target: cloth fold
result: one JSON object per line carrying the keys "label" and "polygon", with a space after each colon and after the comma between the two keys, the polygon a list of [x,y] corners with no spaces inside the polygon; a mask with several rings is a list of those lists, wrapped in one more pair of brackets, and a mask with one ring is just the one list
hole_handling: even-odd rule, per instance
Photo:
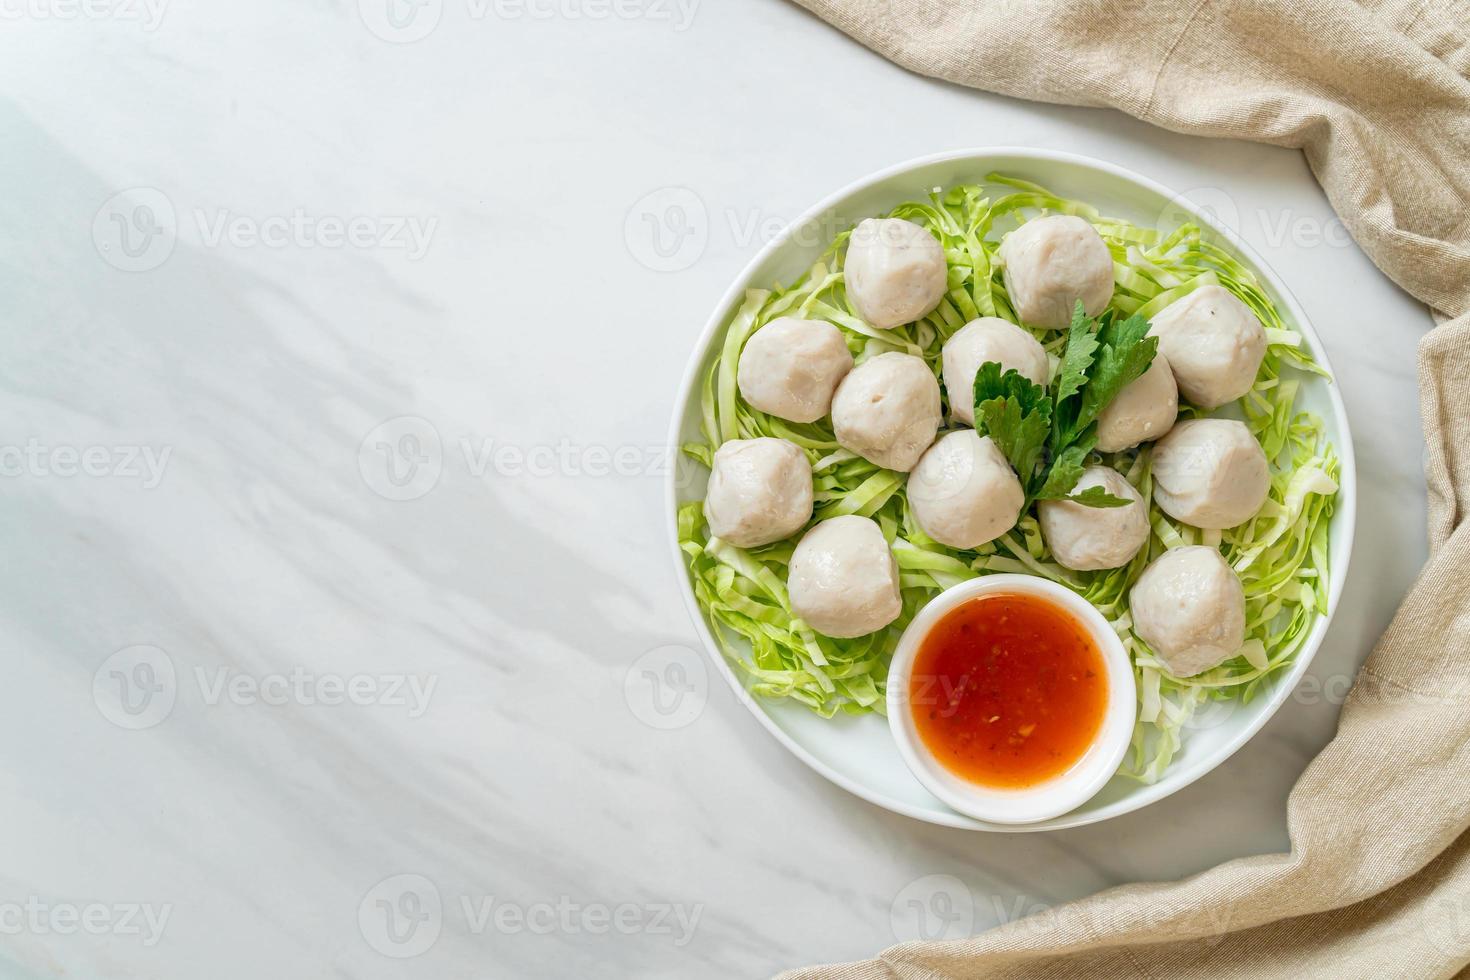
{"label": "cloth fold", "polygon": [[1039,101],[1115,108],[1175,132],[1256,140],[1301,149],[1346,227],[1383,272],[1446,320],[1420,343],[1419,369],[1429,502],[1430,560],[1362,669],[1341,713],[1338,734],[1304,773],[1288,800],[1289,853],[1235,860],[1180,882],[1122,886],[1050,911],[1043,930],[1023,919],[963,941],[896,945],[870,961],[792,971],[792,978],[1103,977],[1428,977],[1452,975],[1470,963],[1470,801],[1464,775],[1470,768],[1470,507],[1470,0],[1148,0],[1114,4],[1097,0],[798,0],[802,4],[873,50],[916,72],[990,91]]}

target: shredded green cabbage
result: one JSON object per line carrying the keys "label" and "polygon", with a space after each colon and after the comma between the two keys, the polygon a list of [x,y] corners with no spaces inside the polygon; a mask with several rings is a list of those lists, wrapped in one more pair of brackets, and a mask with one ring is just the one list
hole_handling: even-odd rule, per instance
{"label": "shredded green cabbage", "polygon": [[[1044,576],[1072,588],[1099,608],[1118,632],[1134,661],[1141,710],[1133,744],[1120,774],[1151,783],[1165,772],[1202,708],[1250,702],[1270,676],[1290,663],[1328,603],[1328,528],[1337,489],[1338,463],[1319,416],[1294,407],[1303,371],[1324,375],[1248,269],[1188,223],[1167,234],[1106,216],[1027,181],[991,173],[983,185],[961,185],[897,207],[888,215],[919,223],[939,237],[948,261],[948,293],[932,315],[892,330],[875,329],[853,312],[844,294],[841,261],[848,232],[840,234],[820,262],[789,286],[749,291],[728,326],[720,354],[703,381],[702,441],[682,448],[708,468],[715,447],[730,439],[769,436],[790,440],[808,453],[815,479],[815,521],[852,513],[875,519],[892,546],[901,574],[903,612],[890,628],[846,641],[817,634],[791,612],[784,580],[796,537],[748,552],[708,535],[700,501],[686,503],[678,512],[678,532],[696,595],[727,658],[744,673],[755,696],[795,699],[820,714],[884,712],[887,667],[899,635],[918,609],[947,586],[987,573],[1012,572]],[[736,382],[738,355],[749,334],[780,315],[824,319],[839,326],[858,362],[892,349],[922,356],[939,376],[941,344],[972,318],[994,315],[1016,322],[995,257],[1001,236],[1019,223],[1045,213],[1077,214],[1094,224],[1113,254],[1116,286],[1112,307],[1149,317],[1202,284],[1219,284],[1238,296],[1265,324],[1269,346],[1255,385],[1238,406],[1272,463],[1270,499],[1251,522],[1223,532],[1198,530],[1169,519],[1152,501],[1149,450],[1093,455],[1092,461],[1114,466],[1149,500],[1153,533],[1148,546],[1124,568],[1075,573],[1053,562],[1032,512],[1001,538],[974,551],[958,551],[929,540],[914,520],[906,500],[904,475],[880,468],[838,447],[828,418],[809,424],[790,423],[755,410],[741,399]],[[1128,590],[1150,560],[1167,549],[1190,544],[1216,544],[1241,577],[1247,598],[1247,640],[1235,658],[1194,678],[1175,678],[1133,631],[1127,604]],[[1066,331],[1036,333],[1053,359],[1065,341]],[[1184,416],[1201,414],[1183,405]]]}

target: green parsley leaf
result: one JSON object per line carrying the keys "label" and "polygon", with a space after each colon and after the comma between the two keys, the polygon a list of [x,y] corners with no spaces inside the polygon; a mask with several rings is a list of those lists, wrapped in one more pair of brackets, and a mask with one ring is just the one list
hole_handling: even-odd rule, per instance
{"label": "green parsley leaf", "polygon": [[1067,498],[1084,472],[1087,457],[1092,448],[1092,438],[1088,438],[1084,443],[1075,444],[1064,449],[1054,457],[1050,467],[1046,472],[1044,481],[1035,494],[1035,499],[1058,499]]}
{"label": "green parsley leaf", "polygon": [[1080,399],[1073,397],[1088,385],[1088,371],[1092,367],[1099,342],[1096,330],[1096,321],[1086,316],[1080,300],[1076,305],[1055,383],[1053,418],[1053,428],[1050,443],[1053,454],[1057,453],[1083,427],[1077,424],[1080,408]]}
{"label": "green parsley leaf", "polygon": [[[1137,314],[1119,321],[1110,310],[1098,318],[1087,317],[1080,301],[1075,308],[1057,375],[1050,391],[996,362],[985,362],[977,372],[974,383],[975,427],[978,433],[991,438],[1022,480],[1026,508],[1037,499],[1069,500],[1090,507],[1119,507],[1129,503],[1096,486],[1074,494],[1096,442],[1096,416],[1127,386],[1147,370],[1157,352],[1157,338],[1147,337],[1149,323]],[[1043,456],[1049,446],[1050,460]]]}
{"label": "green parsley leaf", "polygon": [[1060,407],[1061,402],[1082,390],[1089,380],[1087,373],[1093,362],[1095,353],[1099,345],[1099,340],[1093,329],[1095,321],[1085,315],[1080,299],[1075,308],[1059,370],[1055,398],[1056,405]]}
{"label": "green parsley leaf", "polygon": [[1024,486],[1030,486],[1043,449],[1052,431],[1052,404],[1045,388],[1032,382],[1013,369],[1002,372],[1000,363],[987,362],[977,371],[974,387],[975,409],[975,427],[979,434],[990,437],[1019,475]]}
{"label": "green parsley leaf", "polygon": [[1027,411],[1036,408],[1045,411],[1049,418],[1051,406],[1045,387],[1036,384],[1013,369],[1005,369],[997,362],[990,361],[981,365],[976,374],[973,391],[976,404],[984,400],[1000,397],[1018,397]]}
{"label": "green parsley leaf", "polygon": [[1122,321],[1105,320],[1098,331],[1099,349],[1082,396],[1080,411],[1073,428],[1077,431],[1094,421],[1104,408],[1128,385],[1145,372],[1157,353],[1158,338],[1146,336],[1150,324],[1142,317],[1135,314]]}
{"label": "green parsley leaf", "polygon": [[1087,488],[1079,494],[1069,495],[1064,499],[1090,507],[1103,508],[1109,508],[1126,506],[1132,501],[1111,495],[1102,486],[1093,486]]}

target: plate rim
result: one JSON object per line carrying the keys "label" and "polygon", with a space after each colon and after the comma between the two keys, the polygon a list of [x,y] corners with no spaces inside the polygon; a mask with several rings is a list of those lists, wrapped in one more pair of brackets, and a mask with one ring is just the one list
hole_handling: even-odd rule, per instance
{"label": "plate rim", "polygon": [[683,421],[701,382],[701,367],[734,302],[750,287],[755,272],[770,256],[787,245],[793,233],[849,197],[887,179],[935,164],[998,156],[1020,157],[1092,168],[1133,183],[1170,201],[1230,244],[1262,274],[1312,345],[1314,357],[1331,377],[1326,389],[1340,437],[1337,513],[1342,523],[1342,554],[1329,588],[1329,611],[1317,621],[1286,675],[1276,684],[1264,709],[1209,758],[1178,780],[1143,785],[1112,810],[1074,811],[1041,823],[1021,825],[990,824],[953,812],[934,811],[877,792],[828,766],[780,728],[743,685],[722,652],[695,597],[678,536],[679,466],[669,466],[665,484],[665,518],[683,603],[706,650],[740,702],[784,748],[830,782],[875,806],[930,824],[984,832],[1015,833],[1042,832],[1090,825],[1130,814],[1181,791],[1222,765],[1262,729],[1296,688],[1315,657],[1336,614],[1350,568],[1356,525],[1356,467],[1350,423],[1337,378],[1325,345],[1293,294],[1273,268],[1234,230],[1220,225],[1174,189],[1125,167],[1087,155],[1047,148],[998,145],[954,149],[908,159],[861,176],[822,198],[790,222],[746,263],[720,298],[692,350],[681,379],[668,434],[670,451],[677,455],[682,444]]}

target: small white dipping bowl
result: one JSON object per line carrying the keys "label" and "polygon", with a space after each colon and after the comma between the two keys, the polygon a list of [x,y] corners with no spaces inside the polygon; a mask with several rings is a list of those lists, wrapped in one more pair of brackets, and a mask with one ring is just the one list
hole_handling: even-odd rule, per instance
{"label": "small white dipping bowl", "polygon": [[[1136,690],[1132,664],[1117,634],[1094,606],[1069,589],[1043,578],[1016,574],[992,574],[952,586],[929,602],[905,629],[892,659],[887,682],[887,709],[889,726],[903,760],[916,778],[938,799],[960,813],[993,823],[1020,824],[1050,819],[1069,812],[1095,795],[1114,776],[1129,746],[1136,720]],[[972,598],[999,593],[1028,595],[1047,600],[1072,614],[1093,640],[1106,667],[1107,701],[1103,720],[1094,742],[1068,770],[1037,785],[1018,789],[985,787],[960,777],[936,760],[917,732],[909,701],[910,682],[915,660],[923,640],[944,616]]]}

